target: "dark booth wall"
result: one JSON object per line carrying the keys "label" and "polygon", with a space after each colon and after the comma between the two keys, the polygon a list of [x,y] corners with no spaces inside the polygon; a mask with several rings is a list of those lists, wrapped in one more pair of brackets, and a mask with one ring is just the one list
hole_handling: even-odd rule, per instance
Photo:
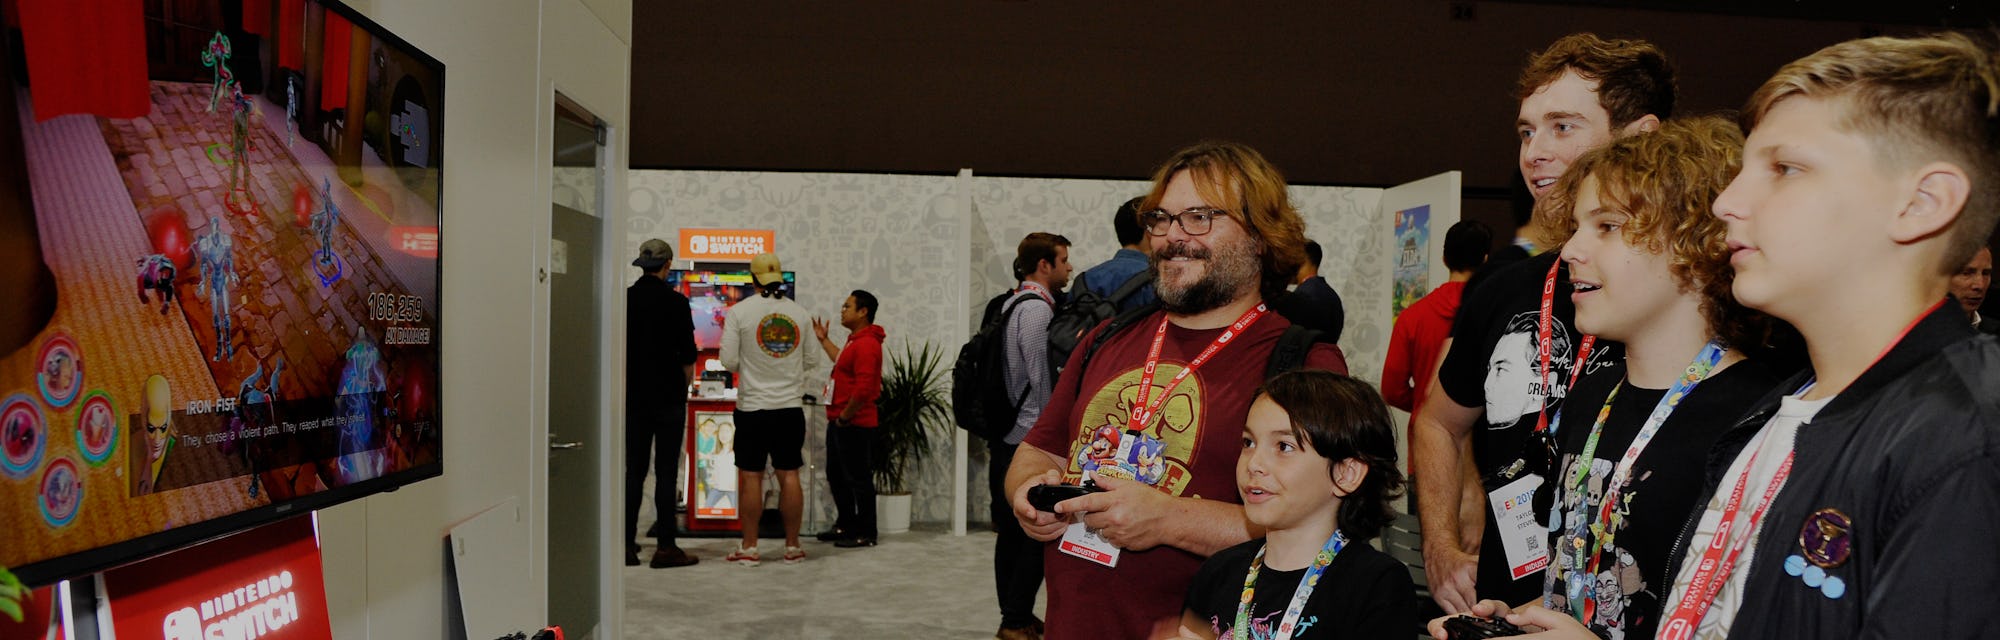
{"label": "dark booth wall", "polygon": [[1571,31],[1646,38],[1660,44],[1678,64],[1685,112],[1734,109],[1778,66],[1828,44],[1863,35],[1912,29],[1863,23],[1502,2],[1399,0],[1257,3],[1101,3],[1031,0],[912,3],[865,1],[800,4],[641,2],[635,4],[631,167],[949,173],[966,166],[986,175],[1143,178],[1172,150],[1205,137],[1240,140],[1266,153],[1294,183],[1387,186],[1454,169],[1465,171],[1467,215],[1503,227],[1516,183],[1513,85],[1526,56]]}

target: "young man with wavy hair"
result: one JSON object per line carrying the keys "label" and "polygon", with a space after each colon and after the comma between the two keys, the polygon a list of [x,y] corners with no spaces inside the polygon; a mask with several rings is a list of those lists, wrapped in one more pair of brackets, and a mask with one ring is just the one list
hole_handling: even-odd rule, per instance
{"label": "young man with wavy hair", "polygon": [[[1411,425],[1411,452],[1429,585],[1434,599],[1448,614],[1465,611],[1480,598],[1519,602],[1539,596],[1546,556],[1534,542],[1546,515],[1526,512],[1507,495],[1548,491],[1547,471],[1528,464],[1541,457],[1524,450],[1533,434],[1542,433],[1578,375],[1616,360],[1615,346],[1586,339],[1573,325],[1574,311],[1566,292],[1571,286],[1553,249],[1477,275],[1467,287],[1432,389]],[[1650,131],[1671,114],[1676,98],[1673,69],[1659,48],[1645,41],[1609,39],[1582,32],[1562,38],[1531,58],[1521,74],[1516,132],[1520,140],[1519,169],[1536,200],[1544,199],[1578,156],[1620,138]],[[1560,246],[1573,225],[1539,239],[1546,248]],[[1575,344],[1574,354],[1559,347]]]}

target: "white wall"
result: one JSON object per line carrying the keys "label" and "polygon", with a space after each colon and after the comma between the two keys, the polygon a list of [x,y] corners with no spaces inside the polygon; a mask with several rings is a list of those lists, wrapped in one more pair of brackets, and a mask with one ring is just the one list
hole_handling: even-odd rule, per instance
{"label": "white wall", "polygon": [[[552,82],[612,123],[625,123],[629,55],[630,2],[569,0],[346,0],[352,7],[446,64],[442,314],[439,335],[443,355],[444,476],[323,511],[320,528],[335,638],[430,638],[444,630],[443,538],[450,526],[513,497],[527,503],[511,539],[530,541],[525,548],[506,549],[519,563],[497,569],[508,579],[492,609],[506,612],[498,623],[509,629],[538,629],[545,616],[545,567],[538,475],[546,458],[545,427],[532,417],[540,413],[538,299],[546,299],[533,278],[546,244],[550,196],[550,89]],[[614,188],[624,165],[622,129],[614,129]]]}

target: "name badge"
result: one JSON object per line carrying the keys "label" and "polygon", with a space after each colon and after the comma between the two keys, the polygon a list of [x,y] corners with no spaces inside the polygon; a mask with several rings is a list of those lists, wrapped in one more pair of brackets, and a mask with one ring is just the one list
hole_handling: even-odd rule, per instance
{"label": "name badge", "polygon": [[1533,503],[1534,493],[1544,481],[1540,476],[1531,474],[1522,477],[1490,493],[1489,500],[1512,578],[1519,579],[1544,569],[1549,562],[1547,543],[1548,529],[1536,520]]}
{"label": "name badge", "polygon": [[1118,547],[1105,540],[1096,533],[1090,530],[1082,522],[1075,522],[1068,527],[1060,541],[1058,548],[1061,552],[1109,567],[1115,568],[1121,551]]}

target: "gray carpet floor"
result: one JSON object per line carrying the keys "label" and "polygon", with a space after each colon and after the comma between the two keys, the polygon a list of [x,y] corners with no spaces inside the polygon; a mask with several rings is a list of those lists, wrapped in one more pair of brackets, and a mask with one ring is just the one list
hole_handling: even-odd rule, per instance
{"label": "gray carpet floor", "polygon": [[[680,546],[701,559],[698,565],[680,568],[621,567],[627,588],[623,638],[637,639],[847,639],[976,639],[993,637],[999,622],[992,572],[993,532],[979,531],[960,537],[939,530],[885,535],[874,548],[842,549],[806,538],[807,561],[789,566],[780,562],[782,540],[761,542],[762,566],[749,567],[723,562],[722,557],[736,546],[735,538],[683,538]],[[641,560],[651,557],[653,542],[645,539]]]}

